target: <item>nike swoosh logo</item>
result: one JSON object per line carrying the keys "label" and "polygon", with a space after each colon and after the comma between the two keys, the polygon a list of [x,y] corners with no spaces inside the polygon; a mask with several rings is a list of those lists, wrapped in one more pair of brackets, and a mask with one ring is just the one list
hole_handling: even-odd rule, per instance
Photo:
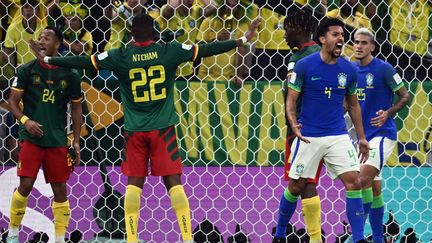
{"label": "nike swoosh logo", "polygon": [[311,78],[313,81],[321,79],[320,77],[313,77]]}

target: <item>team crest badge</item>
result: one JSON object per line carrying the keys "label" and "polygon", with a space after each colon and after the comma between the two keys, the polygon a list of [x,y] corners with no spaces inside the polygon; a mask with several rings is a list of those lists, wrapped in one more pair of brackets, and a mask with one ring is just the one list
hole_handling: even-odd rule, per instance
{"label": "team crest badge", "polygon": [[60,83],[60,88],[64,90],[65,89],[67,88],[67,81],[65,80],[61,80]]}
{"label": "team crest badge", "polygon": [[369,72],[366,76],[366,80],[367,88],[373,88],[373,83],[374,75],[370,73]]}
{"label": "team crest badge", "polygon": [[33,84],[40,84],[41,77],[39,75],[35,74],[33,78],[34,82],[33,80]]}
{"label": "team crest badge", "polygon": [[17,169],[20,170],[22,165],[22,163],[20,159],[18,162]]}
{"label": "team crest badge", "polygon": [[194,28],[196,25],[195,20],[191,19],[189,22],[189,26],[192,28]]}
{"label": "team crest badge", "polygon": [[300,174],[301,176],[304,170],[304,166],[302,164],[298,164],[296,167],[296,175],[300,176]]}
{"label": "team crest badge", "polygon": [[346,85],[347,79],[347,75],[344,73],[339,73],[338,76],[338,84],[339,84],[338,88],[340,88],[344,89]]}

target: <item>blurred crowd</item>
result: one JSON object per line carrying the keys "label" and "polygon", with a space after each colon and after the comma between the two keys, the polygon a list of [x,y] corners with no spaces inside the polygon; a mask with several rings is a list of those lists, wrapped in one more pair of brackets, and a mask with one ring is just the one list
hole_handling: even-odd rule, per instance
{"label": "blurred crowd", "polygon": [[[98,53],[129,44],[132,38],[130,34],[131,19],[136,14],[146,12],[156,19],[155,31],[160,32],[162,41],[170,41],[174,39],[185,44],[201,43],[240,37],[247,29],[248,24],[258,16],[262,18],[259,34],[253,45],[245,45],[234,51],[213,57],[205,58],[197,63],[185,63],[177,72],[178,77],[187,79],[191,77],[209,81],[232,81],[239,85],[246,79],[261,80],[284,80],[287,72],[279,67],[287,62],[291,50],[284,40],[283,21],[288,12],[293,11],[297,8],[309,8],[317,19],[325,15],[343,19],[346,24],[354,28],[366,27],[376,32],[378,39],[388,41],[393,45],[403,48],[407,52],[427,57],[431,55],[430,49],[432,30],[431,24],[432,2],[425,0],[388,0],[384,1],[348,0],[297,0],[285,7],[286,1],[265,1],[264,5],[261,1],[235,0],[169,0],[165,2],[157,0],[96,1],[76,0],[2,0],[0,6],[1,27],[0,34],[2,45],[2,65],[7,64],[13,68],[34,58],[33,54],[29,49],[28,40],[37,39],[42,29],[47,25],[61,28],[65,37],[61,50],[63,55],[74,55]],[[5,77],[13,75],[14,69],[4,67],[1,72]],[[353,53],[348,45],[344,52],[348,57]]]}

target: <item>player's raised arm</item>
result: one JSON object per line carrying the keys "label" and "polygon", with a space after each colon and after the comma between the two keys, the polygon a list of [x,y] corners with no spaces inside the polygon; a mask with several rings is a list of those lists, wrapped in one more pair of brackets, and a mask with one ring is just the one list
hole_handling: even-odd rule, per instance
{"label": "player's raised arm", "polygon": [[193,59],[204,57],[220,54],[231,50],[248,42],[256,35],[256,31],[259,26],[261,22],[261,18],[255,18],[257,19],[253,20],[244,36],[236,40],[216,41],[211,43],[198,45],[197,48],[197,57]]}
{"label": "player's raised arm", "polygon": [[90,56],[83,55],[79,56],[56,57],[50,57],[45,55],[45,53],[40,50],[40,46],[38,42],[33,40],[30,40],[30,46],[33,51],[38,59],[46,63],[69,68],[85,69],[86,68],[94,68]]}

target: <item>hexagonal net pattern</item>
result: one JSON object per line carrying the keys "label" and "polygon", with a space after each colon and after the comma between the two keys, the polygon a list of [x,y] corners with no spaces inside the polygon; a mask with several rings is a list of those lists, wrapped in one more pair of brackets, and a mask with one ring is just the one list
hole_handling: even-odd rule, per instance
{"label": "hexagonal net pattern", "polygon": [[[432,240],[432,151],[432,40],[432,4],[427,0],[409,1],[398,0],[376,1],[319,1],[257,0],[135,1],[40,0],[26,1],[9,0],[0,2],[0,37],[2,41],[1,77],[0,176],[0,227],[5,238],[9,222],[9,209],[13,192],[19,184],[16,165],[20,166],[18,135],[20,124],[13,116],[7,101],[14,82],[24,82],[16,79],[17,68],[36,58],[29,47],[29,39],[38,39],[45,26],[54,26],[63,32],[64,39],[59,48],[60,55],[91,55],[132,45],[131,24],[134,15],[145,11],[155,19],[154,32],[157,44],[163,45],[174,40],[183,43],[185,49],[194,44],[205,45],[244,36],[253,20],[258,17],[262,20],[252,41],[224,53],[184,63],[177,68],[173,97],[179,121],[176,126],[177,141],[183,164],[182,182],[190,205],[195,242],[247,242],[272,242],[272,229],[276,226],[280,199],[288,183],[283,179],[287,131],[285,112],[285,96],[290,58],[299,51],[295,44],[290,49],[285,40],[284,22],[287,17],[298,27],[297,31],[311,31],[326,16],[339,18],[346,23],[343,57],[355,61],[353,44],[355,30],[364,27],[374,32],[376,38],[374,56],[390,63],[401,77],[411,98],[407,106],[398,111],[394,117],[398,131],[396,147],[383,168],[382,190],[385,203],[385,232],[387,238],[400,239],[411,227],[420,241]],[[80,238],[88,242],[121,242],[125,240],[124,197],[127,179],[121,172],[122,151],[124,144],[124,112],[117,75],[109,70],[96,71],[90,68],[79,71],[82,81],[84,124],[81,131],[81,164],[75,167],[67,183],[71,215],[66,237],[75,242]],[[164,184],[160,177],[151,176],[146,179],[141,197],[138,236],[146,242],[182,242],[181,234]],[[341,182],[330,178],[324,166],[317,189],[321,199],[322,228],[327,242],[339,242],[350,230],[345,212],[345,189]],[[51,208],[53,193],[40,169],[30,196],[20,232],[20,243],[37,237],[36,232],[46,232],[50,242],[54,242],[54,226]],[[134,93],[139,98],[147,93],[151,99],[158,96],[158,86],[165,81],[145,70],[140,84],[149,89],[142,94]],[[291,222],[294,239],[306,240],[300,201]],[[67,106],[66,131],[69,137],[68,144],[72,141],[71,107]],[[310,15],[310,19],[294,19],[299,8]],[[371,230],[367,221],[364,234],[371,235]],[[364,96],[363,90],[358,90],[359,100]],[[119,67],[126,61],[118,59]]]}

